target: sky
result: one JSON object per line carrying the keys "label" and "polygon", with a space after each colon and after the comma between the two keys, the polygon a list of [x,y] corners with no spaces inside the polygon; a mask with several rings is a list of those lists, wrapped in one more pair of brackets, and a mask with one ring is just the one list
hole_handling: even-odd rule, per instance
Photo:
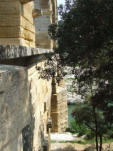
{"label": "sky", "polygon": [[[65,0],[57,0],[57,4],[59,7],[60,4],[64,4]],[[58,20],[60,20],[60,16],[58,14]]]}
{"label": "sky", "polygon": [[60,4],[64,4],[64,1],[66,0],[57,0],[58,6]]}

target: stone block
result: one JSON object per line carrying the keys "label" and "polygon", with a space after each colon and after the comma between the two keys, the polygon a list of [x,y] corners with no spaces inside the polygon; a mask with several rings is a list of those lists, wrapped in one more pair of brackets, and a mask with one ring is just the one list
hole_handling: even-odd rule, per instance
{"label": "stone block", "polygon": [[53,47],[53,43],[49,36],[48,35],[48,26],[52,23],[51,18],[51,13],[48,14],[48,12],[51,12],[50,9],[45,9],[41,11],[43,12],[42,13],[43,15],[41,17],[37,18],[35,18],[35,23],[36,37],[36,46],[42,48],[52,49]]}
{"label": "stone block", "polygon": [[33,34],[35,32],[35,28],[33,23],[32,23],[27,19],[25,17],[21,16],[20,19],[20,23],[21,27],[32,32]]}
{"label": "stone block", "polygon": [[[34,121],[34,131],[33,142],[33,146],[34,150],[41,150],[44,145],[44,139],[47,134],[48,136],[49,131],[47,131],[47,127],[48,117],[50,117],[50,112],[51,92],[52,94],[51,85],[51,79],[49,80],[39,78],[40,76],[40,74],[38,70],[37,70],[35,65],[31,65],[33,66],[28,67],[28,76],[30,91],[30,97],[32,106],[32,110],[33,114],[32,115],[35,120]],[[44,68],[45,61],[43,60],[41,61],[37,60],[37,66],[41,68]],[[46,109],[44,106],[46,102]],[[32,61],[34,62],[34,58]]]}
{"label": "stone block", "polygon": [[[30,61],[32,62],[30,62],[31,64],[36,63],[34,62],[38,60],[39,61],[44,58],[43,57],[44,54],[53,53],[53,51],[51,50],[44,49],[38,48],[34,48],[21,46],[9,45],[6,46],[0,45],[0,62],[1,60],[12,59],[21,58],[31,56],[41,55],[40,56],[37,60],[37,57]],[[5,41],[5,37],[3,40]],[[13,41],[13,39],[10,40]],[[16,42],[16,39],[15,40]]]}
{"label": "stone block", "polygon": [[34,33],[26,29],[21,27],[20,32],[21,30],[20,37],[21,37],[26,40],[29,41],[35,42],[35,40]]}
{"label": "stone block", "polygon": [[20,0],[11,1],[13,0],[3,0],[5,1],[1,0],[0,1],[0,15],[4,14],[5,15],[19,15],[21,11],[21,5],[19,1]]}
{"label": "stone block", "polygon": [[52,112],[51,116],[52,118],[52,130],[50,131],[54,132],[58,132],[58,126],[59,128],[58,119],[58,113],[56,112]]}
{"label": "stone block", "polygon": [[[23,45],[26,46],[25,44],[24,39],[21,38],[0,38],[0,45],[5,45],[6,47],[7,45],[14,45],[15,44],[16,46],[22,45],[23,46]],[[0,50],[1,51],[1,50]],[[0,53],[1,53],[1,52]],[[4,52],[5,53],[5,52]],[[6,56],[7,56],[7,55]],[[5,56],[4,56],[5,57]],[[1,58],[1,57],[0,58]]]}
{"label": "stone block", "polygon": [[[62,87],[57,86],[57,85],[56,83],[56,88],[57,92],[56,94],[52,94],[51,110],[51,113],[53,124],[52,132],[65,132],[65,131],[68,126],[68,117],[67,102],[66,89]],[[55,121],[55,125],[54,123]]]}
{"label": "stone block", "polygon": [[[7,151],[12,150],[18,151],[17,147],[19,142],[15,140],[18,140],[18,135],[21,134],[22,129],[31,121],[30,114],[30,108],[28,90],[27,77],[27,73],[26,69],[22,67],[14,66],[0,65],[0,92],[3,92],[1,93],[0,94],[0,128],[1,133],[0,138],[0,151]],[[13,143],[15,142],[16,144]]]}
{"label": "stone block", "polygon": [[0,38],[14,38],[12,37],[17,38],[19,38],[21,36],[20,31],[20,27],[18,26],[11,26],[13,27],[5,26],[1,27],[0,25]]}
{"label": "stone block", "polygon": [[36,40],[36,46],[40,48],[51,49],[52,49],[53,44],[52,41],[48,35],[48,33],[44,33],[41,32],[37,34],[36,32],[36,38],[35,36]]}
{"label": "stone block", "polygon": [[[0,0],[0,22],[1,20],[0,29],[0,44],[13,44],[17,45],[30,46],[35,47],[35,34],[34,23],[32,14],[33,8],[34,10],[33,2],[32,2],[29,0],[29,3],[25,3],[25,4],[20,3],[20,0],[10,1],[12,0],[3,0],[5,1]],[[4,38],[6,38],[5,40],[4,42]],[[27,0],[26,2],[28,2]],[[17,37],[17,41],[16,39]]]}
{"label": "stone block", "polygon": [[3,26],[8,27],[10,27],[19,26],[20,22],[20,15],[12,14],[6,14],[8,15],[4,14],[2,15],[1,13],[0,16],[0,25],[1,29]]}
{"label": "stone block", "polygon": [[30,3],[25,3],[23,6],[23,15],[27,20],[28,18],[29,22],[31,22],[33,25],[33,19],[32,12],[34,8],[33,3],[34,2],[28,2]]}

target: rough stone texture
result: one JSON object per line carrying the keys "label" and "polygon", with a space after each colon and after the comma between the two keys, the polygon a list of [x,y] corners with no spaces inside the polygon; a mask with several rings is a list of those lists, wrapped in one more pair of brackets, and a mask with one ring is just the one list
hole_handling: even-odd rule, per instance
{"label": "rough stone texture", "polygon": [[[18,45],[34,47],[36,43],[36,47],[49,49],[53,48],[54,43],[53,42],[48,35],[48,26],[52,23],[58,22],[57,21],[57,0],[51,0],[53,1],[47,0],[34,0],[34,2],[31,0],[14,0],[16,1],[8,0],[0,0],[0,18],[1,22],[0,27],[0,44],[3,45]],[[41,14],[37,15],[35,13],[35,17],[33,13],[36,9],[40,11],[41,9]]]}
{"label": "rough stone texture", "polygon": [[37,9],[41,9],[42,11],[42,16],[41,16],[37,18],[35,18],[35,24],[36,38],[35,36],[36,40],[36,46],[40,48],[46,48],[50,49],[53,48],[53,43],[49,36],[48,35],[48,27],[51,23],[55,23],[57,19],[57,18],[53,16],[57,16],[57,11],[56,11],[57,9],[56,0],[48,1],[50,0],[35,0],[35,8]]}
{"label": "rough stone texture", "polygon": [[21,3],[21,1],[19,0],[11,1],[13,0],[0,0],[0,22],[1,20],[0,29],[0,44],[8,45],[11,44],[27,46],[30,46],[35,47],[35,31],[32,14],[32,10],[34,9],[33,4],[33,2]]}
{"label": "rough stone texture", "polygon": [[[40,75],[38,70],[36,69],[36,65],[33,64],[34,61],[36,64],[36,59],[35,57],[35,61],[31,59],[32,65],[28,66],[27,65],[24,69],[23,67],[14,66],[0,65],[0,111],[1,115],[0,120],[0,133],[1,131],[0,140],[0,151],[23,151],[22,132],[23,129],[28,125],[30,125],[32,129],[33,138],[31,141],[33,144],[32,149],[33,147],[33,151],[41,150],[41,151],[45,148],[42,148],[47,145],[49,149],[48,143],[49,145],[49,140],[50,130],[47,129],[48,118],[50,117],[51,94],[52,88],[51,83],[51,79],[49,80],[44,79],[40,79]],[[37,56],[37,66],[43,68],[44,68],[44,62],[43,60],[39,61]]]}
{"label": "rough stone texture", "polygon": [[[46,79],[40,79],[39,76],[40,76],[38,72],[40,72],[39,71],[35,69],[37,68],[34,66],[28,68],[28,76],[30,91],[30,96],[32,107],[32,116],[34,120],[34,130],[33,143],[33,147],[34,151],[40,150],[44,144],[44,140],[45,140],[47,135],[48,135],[47,129],[47,125],[48,117],[50,117],[50,112],[51,94],[51,88],[52,90],[51,83],[51,78],[48,82]],[[36,65],[39,67],[44,67],[44,62],[41,62]]]}
{"label": "rough stone texture", "polygon": [[27,73],[27,71],[22,67],[12,66],[0,65],[0,151],[22,151],[22,141],[21,132],[24,127],[28,124],[31,118],[30,119],[29,101],[28,96],[29,98],[28,92]]}
{"label": "rough stone texture", "polygon": [[[45,69],[45,62],[47,58],[45,54],[52,53],[53,43],[48,36],[48,26],[49,24],[57,22],[56,0],[35,0],[34,2],[31,0],[0,0],[0,19],[1,21],[0,28],[0,90],[0,143],[0,151],[26,151],[26,147],[31,146],[30,151],[47,151],[46,147],[50,151],[50,134],[51,130],[49,126],[51,127],[51,122],[50,118],[52,115],[53,123],[53,131],[57,131],[60,132],[65,130],[67,126],[67,111],[66,92],[63,84],[58,86],[58,84],[52,85],[52,79],[40,79],[40,73],[39,68]],[[36,11],[33,9],[38,9],[42,16],[36,14]],[[36,37],[36,45],[40,48],[35,48],[35,35]],[[34,27],[34,17],[35,19],[35,30]],[[29,141],[26,143],[23,141],[25,140]],[[26,136],[25,132],[29,133]],[[1,65],[2,64],[9,64],[7,65]],[[36,28],[36,34],[34,33]]]}
{"label": "rough stone texture", "polygon": [[52,132],[65,132],[65,131],[68,126],[68,117],[67,102],[67,93],[63,80],[60,81],[63,81],[59,83],[61,84],[59,85],[54,81],[52,85],[53,85],[52,92],[51,108],[51,115],[53,124],[52,127]]}
{"label": "rough stone texture", "polygon": [[[67,112],[66,91],[63,82],[60,82],[58,87],[58,84],[53,85],[51,79],[47,80],[48,79],[41,79],[39,70],[37,70],[36,66],[44,69],[45,62],[46,60],[41,57],[37,56],[37,57],[29,59],[28,66],[26,63],[26,67],[24,67],[0,65],[0,110],[1,114],[0,121],[1,134],[0,139],[0,151],[9,151],[9,149],[12,151],[22,151],[23,146],[22,139],[22,130],[28,125],[30,125],[32,129],[33,139],[33,151],[41,150],[46,144],[50,149],[50,130],[47,129],[48,118],[52,116],[53,124],[52,131],[57,132],[64,132],[67,127]],[[48,139],[48,144],[47,142]]]}
{"label": "rough stone texture", "polygon": [[43,49],[39,48],[35,48],[20,46],[10,45],[6,46],[0,45],[0,60],[9,59],[19,58],[22,57],[34,56],[35,55],[44,54],[53,53],[53,50]]}

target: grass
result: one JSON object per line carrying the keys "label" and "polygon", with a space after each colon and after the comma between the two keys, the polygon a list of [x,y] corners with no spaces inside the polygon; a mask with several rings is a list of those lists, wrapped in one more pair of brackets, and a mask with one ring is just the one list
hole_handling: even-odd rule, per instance
{"label": "grass", "polygon": [[112,139],[104,138],[103,141],[103,143],[109,143],[113,142],[113,137]]}

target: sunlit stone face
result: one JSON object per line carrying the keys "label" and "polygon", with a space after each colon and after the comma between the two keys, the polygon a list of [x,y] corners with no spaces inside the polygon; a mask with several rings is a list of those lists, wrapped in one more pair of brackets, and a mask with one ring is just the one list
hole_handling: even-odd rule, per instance
{"label": "sunlit stone face", "polygon": [[19,45],[35,47],[35,35],[34,24],[32,14],[33,6],[33,2],[29,0],[30,1],[18,0],[13,1],[9,0],[5,1],[0,0],[0,19],[1,23],[0,32],[0,44],[7,45]]}

